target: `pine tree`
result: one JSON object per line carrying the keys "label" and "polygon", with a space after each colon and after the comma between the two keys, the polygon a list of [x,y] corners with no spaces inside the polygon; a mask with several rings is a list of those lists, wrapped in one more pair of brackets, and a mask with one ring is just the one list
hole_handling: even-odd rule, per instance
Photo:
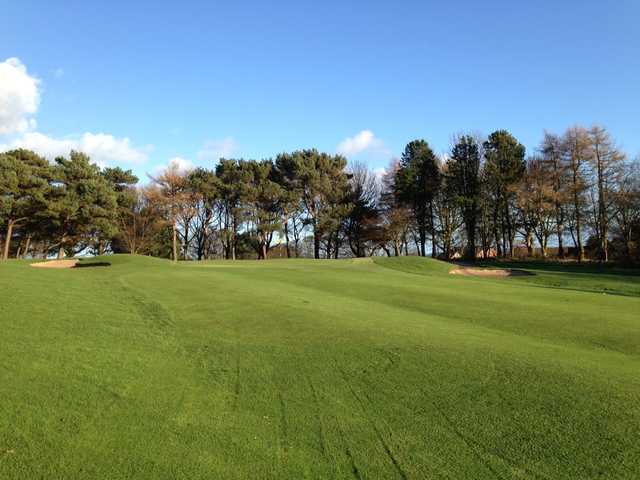
{"label": "pine tree", "polygon": [[99,228],[112,220],[117,207],[117,200],[115,191],[109,183],[101,174],[99,167],[91,162],[88,156],[79,152],[72,151],[68,159],[63,157],[56,158],[54,169],[54,186],[50,200],[47,204],[46,216],[50,219],[53,237],[58,239],[58,258],[62,258],[66,252],[75,253],[76,249],[80,250],[89,245],[93,233]]}
{"label": "pine tree", "polygon": [[448,165],[448,180],[462,211],[462,216],[464,224],[467,242],[464,256],[468,259],[475,259],[476,244],[475,238],[478,218],[481,188],[480,181],[480,147],[475,139],[467,134],[459,138],[453,147]]}
{"label": "pine tree", "polygon": [[418,232],[420,251],[420,256],[426,256],[426,242],[427,234],[431,234],[432,244],[432,257],[436,256],[435,220],[434,201],[441,184],[439,164],[436,156],[425,140],[415,140],[407,144],[401,157],[400,164],[396,179],[396,186],[398,193],[398,197],[412,209]]}
{"label": "pine tree", "polygon": [[0,223],[4,223],[5,231],[5,239],[2,254],[2,259],[6,260],[9,255],[10,246],[16,228],[24,224],[37,225],[36,219],[45,208],[49,191],[50,167],[46,160],[30,151],[19,149],[0,154]]}
{"label": "pine tree", "polygon": [[[320,258],[320,246],[323,236],[327,235],[330,243],[336,235],[342,219],[348,212],[350,207],[347,200],[348,192],[348,178],[344,170],[348,161],[342,156],[338,155],[334,156],[312,149],[297,151],[292,154],[292,160],[294,164],[295,176],[300,187],[301,197],[305,207],[306,218],[305,223],[311,226],[313,233],[313,242],[314,258]],[[337,247],[334,254],[338,251]]]}
{"label": "pine tree", "polygon": [[525,172],[525,147],[518,142],[507,130],[499,130],[492,133],[484,143],[484,147],[486,163],[485,167],[494,203],[493,210],[494,232],[497,246],[498,254],[505,255],[508,247],[510,257],[513,256],[513,246],[516,233],[516,228],[514,214],[515,204],[515,188]]}

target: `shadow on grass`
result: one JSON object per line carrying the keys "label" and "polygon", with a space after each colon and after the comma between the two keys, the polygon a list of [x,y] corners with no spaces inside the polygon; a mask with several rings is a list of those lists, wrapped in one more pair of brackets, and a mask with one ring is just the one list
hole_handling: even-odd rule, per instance
{"label": "shadow on grass", "polygon": [[634,266],[624,266],[613,264],[604,264],[593,262],[580,263],[567,261],[566,262],[558,261],[526,260],[476,260],[475,266],[499,268],[513,268],[530,269],[549,272],[576,273],[577,274],[604,274],[636,277],[634,276],[640,276],[640,269]]}
{"label": "shadow on grass", "polygon": [[111,266],[111,263],[107,262],[79,262],[73,267],[76,268],[81,268],[100,267],[106,267]]}

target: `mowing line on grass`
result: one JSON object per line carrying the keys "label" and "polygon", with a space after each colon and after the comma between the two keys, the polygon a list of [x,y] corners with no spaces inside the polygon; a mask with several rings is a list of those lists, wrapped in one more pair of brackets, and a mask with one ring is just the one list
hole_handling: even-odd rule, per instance
{"label": "mowing line on grass", "polygon": [[345,453],[349,461],[351,469],[351,472],[354,478],[358,480],[362,480],[362,477],[356,464],[354,458],[347,442],[346,437],[343,430],[337,417],[335,417],[337,428],[340,435],[341,440],[345,448]]}
{"label": "mowing line on grass", "polygon": [[355,391],[344,370],[335,362],[336,368],[340,371],[344,381],[353,396],[359,405],[365,417],[371,426],[384,450],[388,458],[402,479],[407,480],[408,478],[402,467],[392,451],[390,447],[382,435],[375,422],[365,407],[364,403],[360,397]]}
{"label": "mowing line on grass", "polygon": [[327,451],[322,418],[321,419],[320,404],[316,390],[310,377],[306,375],[307,380],[309,385],[316,408],[316,417],[318,424],[318,433],[320,448],[323,457],[327,458]]}

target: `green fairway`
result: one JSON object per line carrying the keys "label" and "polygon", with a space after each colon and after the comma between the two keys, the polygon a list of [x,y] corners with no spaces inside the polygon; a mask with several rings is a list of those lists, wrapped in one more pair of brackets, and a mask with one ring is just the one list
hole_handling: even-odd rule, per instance
{"label": "green fairway", "polygon": [[291,260],[172,263],[147,257],[115,256],[100,258],[112,266],[63,270],[32,268],[22,261],[0,263],[0,479],[272,479],[329,478],[376,479],[640,479],[640,282],[636,272],[534,269],[535,276],[497,279],[448,275],[450,264],[413,257],[346,260]]}

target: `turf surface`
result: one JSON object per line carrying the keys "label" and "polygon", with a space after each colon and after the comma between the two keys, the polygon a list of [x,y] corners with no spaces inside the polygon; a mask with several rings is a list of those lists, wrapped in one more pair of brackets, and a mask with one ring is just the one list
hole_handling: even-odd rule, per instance
{"label": "turf surface", "polygon": [[99,259],[111,267],[64,270],[35,269],[17,260],[0,265],[0,479],[125,479],[274,478],[627,479],[640,478],[640,286],[634,272],[555,271],[537,267],[535,276],[498,279],[451,276],[447,264],[415,257],[366,260],[171,263],[143,257],[115,256]]}

